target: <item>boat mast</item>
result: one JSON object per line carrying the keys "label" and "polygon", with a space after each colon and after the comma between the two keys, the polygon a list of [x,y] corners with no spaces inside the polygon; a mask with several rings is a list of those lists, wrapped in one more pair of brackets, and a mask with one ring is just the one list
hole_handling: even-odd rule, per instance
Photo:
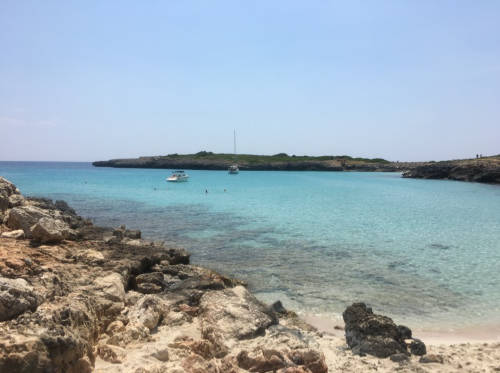
{"label": "boat mast", "polygon": [[236,156],[236,133],[234,129],[234,156]]}

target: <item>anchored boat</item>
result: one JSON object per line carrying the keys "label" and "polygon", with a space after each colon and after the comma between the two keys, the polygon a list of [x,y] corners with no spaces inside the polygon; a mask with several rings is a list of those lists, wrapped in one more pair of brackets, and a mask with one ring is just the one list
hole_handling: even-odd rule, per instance
{"label": "anchored boat", "polygon": [[182,170],[175,170],[177,171],[173,171],[171,176],[166,179],[169,182],[183,182],[188,181],[189,176]]}
{"label": "anchored boat", "polygon": [[231,165],[228,170],[229,174],[238,174],[239,172],[239,170],[238,165],[234,164],[236,165]]}
{"label": "anchored boat", "polygon": [[[230,174],[237,174],[239,173],[239,169],[238,164],[235,163],[229,167],[228,172]],[[234,157],[236,160],[236,134],[234,129]]]}

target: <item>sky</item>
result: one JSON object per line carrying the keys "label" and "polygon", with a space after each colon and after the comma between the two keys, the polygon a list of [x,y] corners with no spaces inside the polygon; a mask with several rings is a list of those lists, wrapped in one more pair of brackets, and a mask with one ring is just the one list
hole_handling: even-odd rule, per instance
{"label": "sky", "polygon": [[85,161],[202,151],[233,152],[233,129],[237,134],[237,152],[254,154],[347,155],[409,161],[453,159],[500,153],[500,1],[428,0],[266,1],[153,1],[56,1],[0,0],[0,160]]}

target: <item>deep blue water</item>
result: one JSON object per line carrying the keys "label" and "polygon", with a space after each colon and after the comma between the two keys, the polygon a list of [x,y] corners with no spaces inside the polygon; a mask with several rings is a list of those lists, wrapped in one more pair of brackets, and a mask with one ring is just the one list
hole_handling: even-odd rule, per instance
{"label": "deep blue water", "polygon": [[114,226],[121,224],[142,230],[145,237],[185,247],[193,254],[192,261],[248,281],[251,289],[264,301],[282,300],[287,307],[301,311],[338,315],[352,301],[366,301],[374,307],[414,326],[441,323],[460,325],[500,321],[500,186],[450,181],[402,179],[398,173],[318,172],[241,172],[237,176],[221,171],[188,171],[191,180],[186,183],[166,183],[167,170],[95,168],[86,163],[0,162],[0,174],[15,183],[24,194],[66,200],[82,215],[101,225]]}

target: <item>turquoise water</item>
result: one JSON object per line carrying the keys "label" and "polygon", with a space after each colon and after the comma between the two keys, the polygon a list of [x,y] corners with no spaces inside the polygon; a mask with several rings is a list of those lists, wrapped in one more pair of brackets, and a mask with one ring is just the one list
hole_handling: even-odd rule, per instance
{"label": "turquoise water", "polygon": [[500,322],[500,186],[448,181],[401,179],[398,173],[284,172],[241,172],[238,176],[219,171],[188,171],[191,181],[177,184],[164,182],[169,170],[95,168],[85,163],[23,163],[0,162],[0,174],[14,182],[26,194],[66,200],[81,214],[101,225],[115,226],[123,223],[132,228],[141,229],[145,237],[164,240],[169,243],[185,247],[193,254],[192,261],[245,280],[259,297],[267,302],[281,299],[286,306],[295,310],[325,314],[338,314],[353,301],[365,301],[381,311],[413,326],[443,324],[452,325]]}

